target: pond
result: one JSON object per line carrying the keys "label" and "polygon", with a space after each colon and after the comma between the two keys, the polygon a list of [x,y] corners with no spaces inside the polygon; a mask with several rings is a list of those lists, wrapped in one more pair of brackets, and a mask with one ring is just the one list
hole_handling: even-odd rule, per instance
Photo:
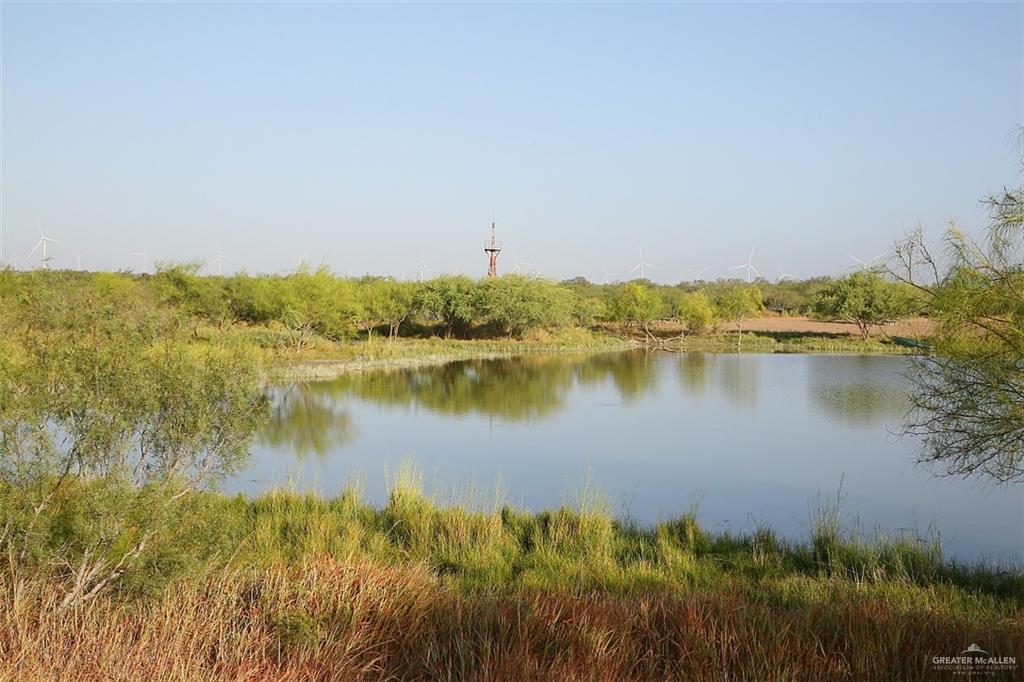
{"label": "pond", "polygon": [[441,366],[346,375],[331,381],[293,383],[272,389],[273,417],[256,444],[249,466],[225,484],[227,491],[251,494],[280,487],[335,495],[353,480],[359,482],[369,502],[384,503],[387,484],[406,461],[423,471],[427,489],[443,501],[493,504],[496,497],[533,511],[600,496],[618,517],[648,524],[695,509],[706,528],[746,533],[765,523],[787,537],[806,539],[815,512],[839,499],[845,524],[870,536],[877,532],[930,537],[938,532],[947,555],[966,561],[1020,562],[1024,556],[1021,486],[992,486],[980,481],[943,477],[914,463],[918,442],[897,436],[906,407],[905,357],[625,352],[595,355],[534,355],[498,360],[456,362]]}

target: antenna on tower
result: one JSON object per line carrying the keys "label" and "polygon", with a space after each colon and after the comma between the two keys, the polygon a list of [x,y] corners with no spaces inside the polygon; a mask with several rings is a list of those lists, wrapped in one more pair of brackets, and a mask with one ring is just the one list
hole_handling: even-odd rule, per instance
{"label": "antenna on tower", "polygon": [[489,242],[485,242],[484,250],[488,257],[488,278],[497,278],[497,257],[501,250],[501,243],[496,240],[496,227],[494,219],[494,212],[492,207],[491,237]]}

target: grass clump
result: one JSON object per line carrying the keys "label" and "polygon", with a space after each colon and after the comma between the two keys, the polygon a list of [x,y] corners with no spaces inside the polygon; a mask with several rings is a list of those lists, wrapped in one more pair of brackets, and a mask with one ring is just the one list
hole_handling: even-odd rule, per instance
{"label": "grass clump", "polygon": [[278,566],[256,570],[229,567],[202,579],[192,579],[144,604],[128,604],[108,596],[69,618],[56,609],[53,590],[45,583],[31,583],[18,602],[0,599],[0,679],[171,679],[456,679],[645,680],[798,679],[802,680],[935,679],[930,663],[931,652],[960,651],[964,641],[984,641],[990,650],[1013,652],[1024,642],[1020,619],[940,611],[921,605],[894,604],[888,595],[835,580],[822,584],[810,577],[791,577],[757,585],[726,579],[715,589],[662,589],[624,594],[525,587],[468,591],[443,579],[421,564],[393,566],[370,561],[339,562],[324,558],[300,567]]}
{"label": "grass clump", "polygon": [[384,506],[367,505],[356,486],[333,499],[281,491],[251,499],[206,493],[195,496],[178,530],[191,541],[178,551],[185,557],[163,575],[163,589],[136,591],[129,573],[117,589],[68,611],[60,606],[67,575],[42,561],[34,574],[0,571],[0,680],[46,678],[89,679],[107,677],[305,679],[932,679],[930,656],[960,651],[973,640],[1000,654],[1013,655],[1024,645],[1024,579],[1018,569],[961,565],[943,560],[939,547],[896,538],[868,540],[843,529],[837,507],[825,506],[806,541],[785,540],[764,525],[747,534],[711,533],[701,526],[695,510],[648,528],[621,522],[589,498],[537,514],[498,504],[483,508],[439,504],[423,491],[422,476],[407,466],[397,473]]}

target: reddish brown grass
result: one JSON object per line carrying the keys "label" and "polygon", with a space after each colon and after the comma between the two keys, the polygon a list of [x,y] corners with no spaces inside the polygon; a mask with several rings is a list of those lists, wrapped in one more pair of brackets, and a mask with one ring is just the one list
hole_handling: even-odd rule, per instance
{"label": "reddish brown grass", "polygon": [[984,642],[988,650],[1010,655],[1024,653],[1024,624],[1019,621],[978,623],[941,611],[900,608],[843,583],[817,601],[793,602],[738,589],[650,592],[630,596],[523,590],[466,593],[449,586],[422,565],[388,567],[373,563],[341,563],[325,560],[301,568],[226,572],[213,579],[182,581],[153,602],[130,602],[113,596],[74,611],[59,612],[60,591],[45,582],[35,582],[15,600],[7,585],[0,606],[0,680],[334,680],[367,679],[550,680],[836,680],[933,679],[931,655],[954,655],[973,641]]}

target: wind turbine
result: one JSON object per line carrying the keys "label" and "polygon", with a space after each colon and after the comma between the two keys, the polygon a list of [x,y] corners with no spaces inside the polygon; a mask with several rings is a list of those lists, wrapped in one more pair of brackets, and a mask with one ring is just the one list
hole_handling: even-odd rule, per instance
{"label": "wind turbine", "polygon": [[428,264],[422,259],[421,259],[411,265],[417,269],[417,281],[422,281],[424,273],[428,266]]}
{"label": "wind turbine", "polygon": [[[872,262],[881,258],[885,255],[883,254],[879,254],[873,257],[866,260],[863,260],[852,255],[848,254],[849,258],[850,258],[860,265],[860,270],[867,270]],[[850,266],[854,268],[857,266]]]}
{"label": "wind turbine", "polygon": [[[142,271],[144,272],[148,271],[149,267],[149,261],[147,253],[148,247],[139,252],[135,252],[129,255],[141,257]],[[80,255],[79,258],[80,261]]]}
{"label": "wind turbine", "polygon": [[298,254],[293,254],[291,257],[295,264],[294,268],[285,271],[286,273],[291,272],[296,272],[300,269],[307,264],[307,257],[309,254],[308,250],[300,255]]}
{"label": "wind turbine", "polygon": [[62,241],[46,236],[42,231],[40,222],[37,217],[36,221],[40,236],[40,239],[29,253],[27,257],[30,257],[38,249],[42,246],[41,255],[41,267],[48,270],[47,243],[63,243]]}
{"label": "wind turbine", "polygon": [[603,277],[601,283],[606,284],[610,283],[613,276],[617,276],[620,274],[616,272],[611,272],[602,264]]}
{"label": "wind turbine", "polygon": [[748,283],[752,281],[751,273],[755,273],[759,278],[763,275],[753,266],[752,261],[753,256],[756,249],[756,244],[751,251],[746,262],[731,268],[731,270],[746,269],[746,275]]}
{"label": "wind turbine", "polygon": [[513,249],[513,259],[514,263],[513,267],[508,271],[511,273],[518,273],[525,266],[530,266],[536,268],[532,263],[520,261],[518,257],[517,252]]}
{"label": "wind turbine", "polygon": [[692,275],[694,280],[702,281],[702,275],[711,268],[706,268],[696,271],[692,269],[686,269]]}
{"label": "wind turbine", "polygon": [[82,266],[82,261],[80,252],[76,252],[76,269],[79,271],[83,271]]}
{"label": "wind turbine", "polygon": [[224,255],[220,250],[217,244],[216,250],[217,256],[211,261],[211,265],[216,264],[217,268],[217,272],[218,276],[222,276],[223,274],[222,266],[224,261],[231,259]]}
{"label": "wind turbine", "polygon": [[785,272],[783,268],[780,263],[779,268],[779,276],[777,281],[788,280],[793,279],[793,276]]}
{"label": "wind turbine", "polygon": [[8,262],[12,269],[17,270],[20,259],[16,251],[12,249],[12,255]]}
{"label": "wind turbine", "polygon": [[647,279],[646,274],[646,269],[649,268],[655,270],[659,269],[657,267],[645,261],[642,252],[642,248],[639,249],[640,256],[640,260],[638,264],[632,268],[630,272],[634,272],[639,270],[640,279]]}

